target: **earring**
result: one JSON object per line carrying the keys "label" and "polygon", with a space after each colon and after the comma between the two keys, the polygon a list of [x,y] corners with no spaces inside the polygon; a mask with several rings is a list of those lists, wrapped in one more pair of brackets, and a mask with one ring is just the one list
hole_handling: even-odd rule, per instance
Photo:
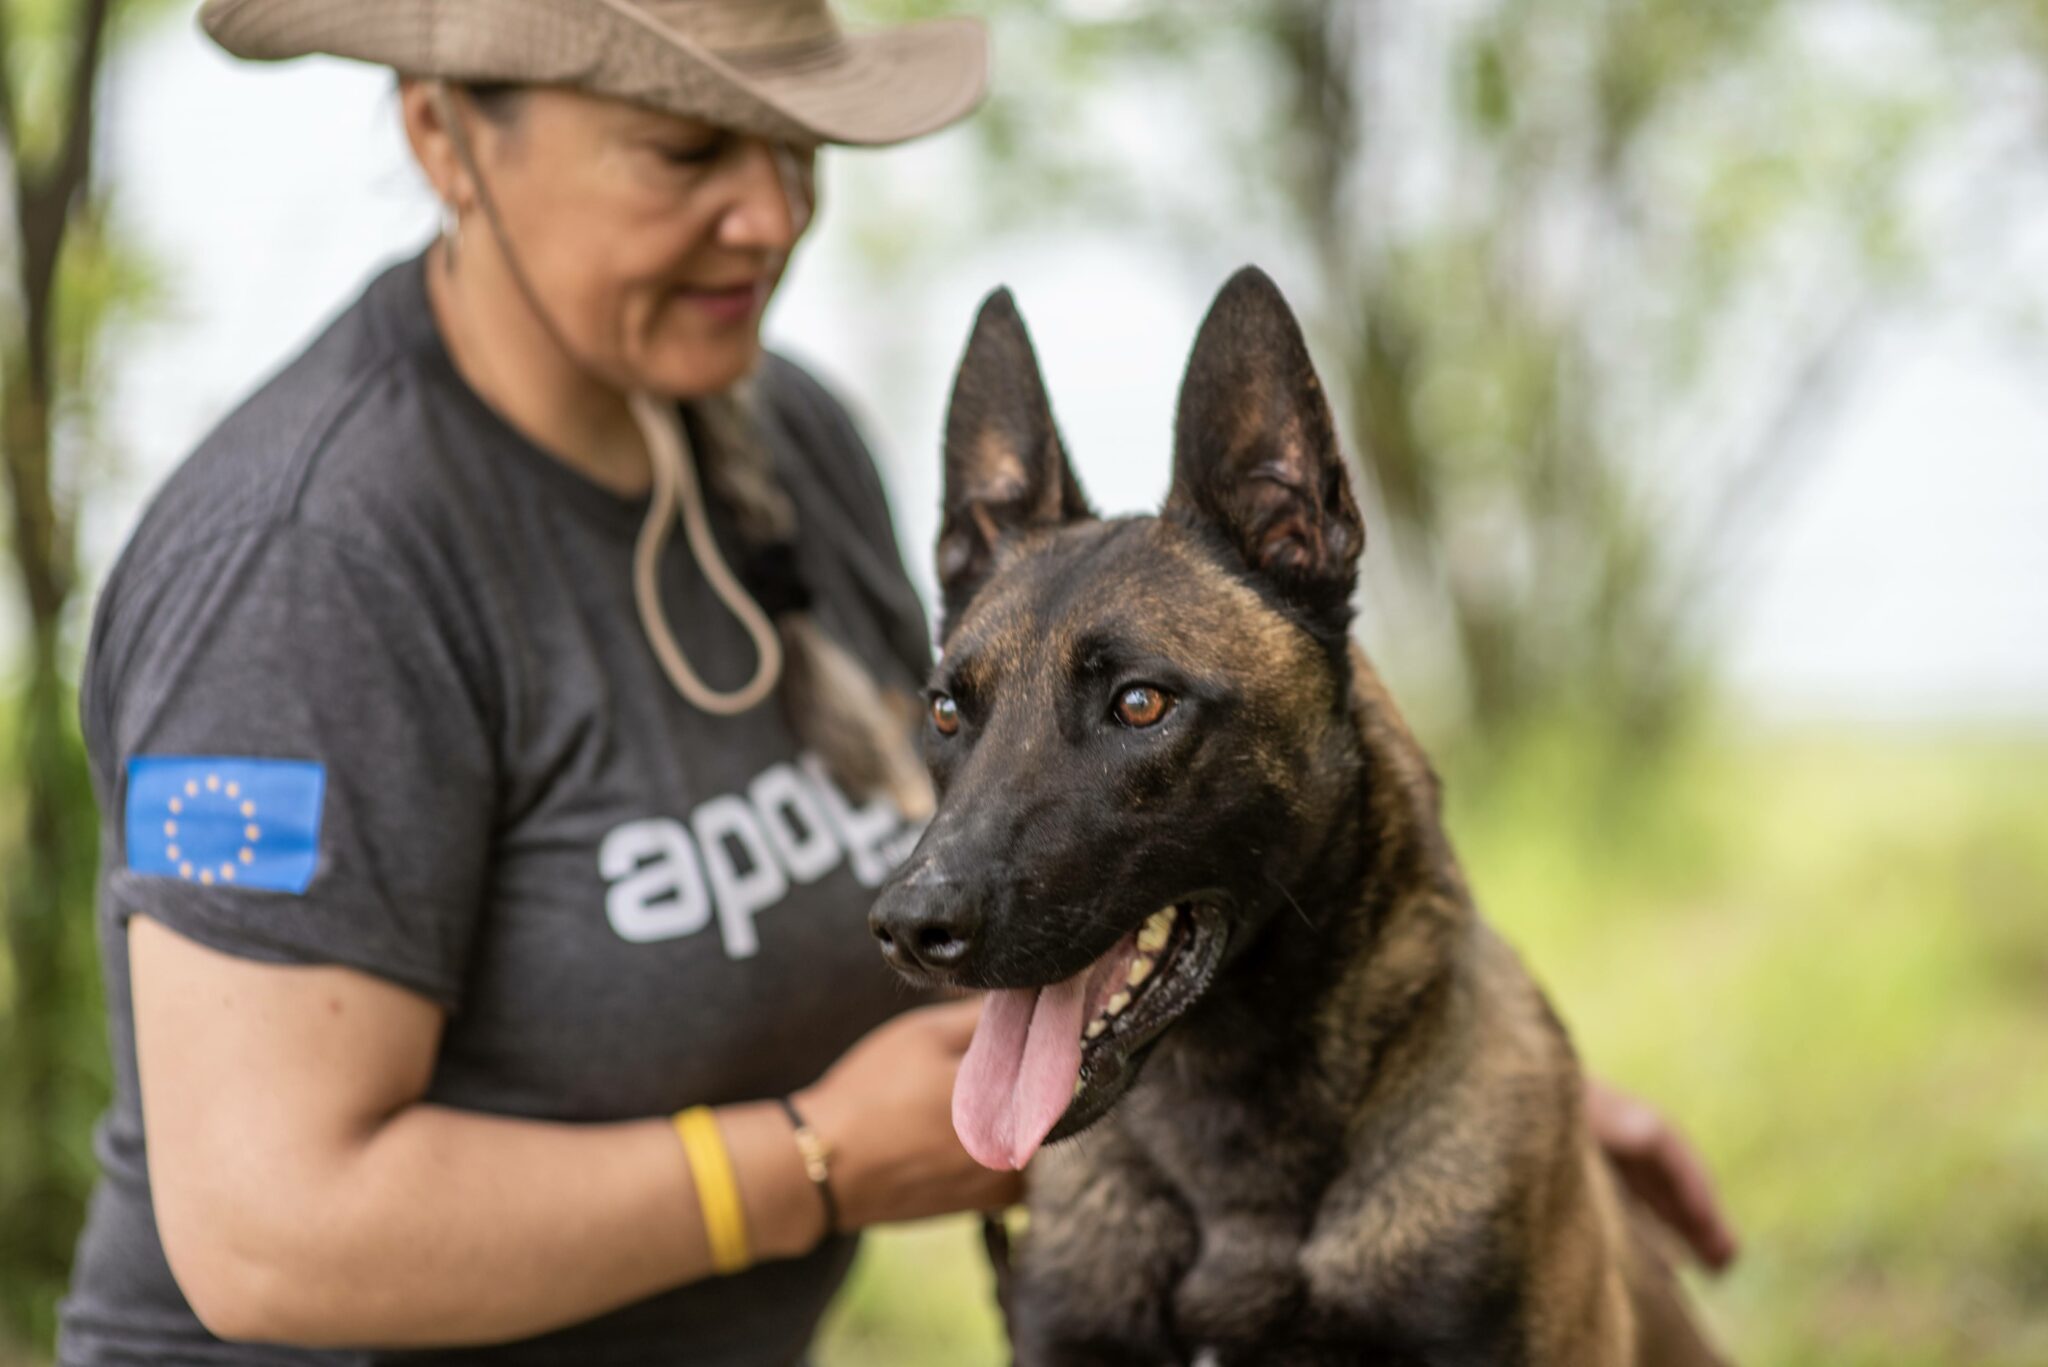
{"label": "earring", "polygon": [[461,215],[454,205],[444,202],[441,207],[441,236],[444,257],[449,270],[454,268],[461,238],[462,226]]}

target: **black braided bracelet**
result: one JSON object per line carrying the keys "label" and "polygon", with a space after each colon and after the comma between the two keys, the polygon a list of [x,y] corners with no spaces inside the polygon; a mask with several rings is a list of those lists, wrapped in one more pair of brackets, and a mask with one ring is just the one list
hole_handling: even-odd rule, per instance
{"label": "black braided bracelet", "polygon": [[776,1098],[792,1127],[795,1141],[807,1175],[819,1193],[824,1207],[827,1236],[840,1233],[840,1220],[836,1199],[830,1186],[829,1149],[820,1137],[808,1126],[791,1099],[787,1095]]}

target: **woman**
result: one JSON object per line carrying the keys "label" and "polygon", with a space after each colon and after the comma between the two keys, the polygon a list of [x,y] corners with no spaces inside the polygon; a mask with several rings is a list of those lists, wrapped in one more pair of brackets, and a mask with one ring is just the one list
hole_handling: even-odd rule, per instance
{"label": "woman", "polygon": [[818,142],[900,142],[965,115],[984,80],[981,31],[952,21],[852,39],[806,0],[208,0],[203,20],[229,51],[267,60],[323,51],[395,67],[409,144],[448,214],[440,241],[378,279],[334,325],[222,424],[158,494],[100,599],[82,709],[105,818],[101,921],[118,1088],[97,1140],[103,1169],[62,1323],[63,1362],[368,1362],[424,1347],[496,1362],[796,1362],[865,1225],[1009,1202],[1012,1179],[975,1167],[951,1132],[948,1097],[978,1006],[905,1007],[864,930],[863,910],[924,800],[891,699],[921,685],[929,646],[868,457],[841,409],[798,369],[759,350],[759,315],[810,215],[810,157]]}

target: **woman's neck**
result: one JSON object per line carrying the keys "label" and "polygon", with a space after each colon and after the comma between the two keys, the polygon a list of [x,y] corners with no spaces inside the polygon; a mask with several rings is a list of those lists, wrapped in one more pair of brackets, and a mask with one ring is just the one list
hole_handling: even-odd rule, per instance
{"label": "woman's neck", "polygon": [[435,322],[459,375],[503,418],[542,449],[601,486],[628,497],[643,494],[651,483],[649,456],[623,393],[582,369],[564,350],[552,328],[536,314],[527,292],[492,242],[465,243],[459,265],[452,264],[445,240],[434,243],[426,264],[427,294]]}

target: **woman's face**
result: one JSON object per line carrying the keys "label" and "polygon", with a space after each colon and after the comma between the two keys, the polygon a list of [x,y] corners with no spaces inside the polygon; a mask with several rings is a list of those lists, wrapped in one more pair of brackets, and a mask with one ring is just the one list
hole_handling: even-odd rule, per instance
{"label": "woman's face", "polygon": [[[483,115],[467,98],[458,107],[488,194],[496,205],[519,268],[577,359],[616,384],[683,397],[723,390],[750,370],[759,358],[762,311],[811,212],[813,149],[789,147],[623,102],[557,88],[534,88]],[[464,220],[470,237],[491,231],[481,212]]]}

